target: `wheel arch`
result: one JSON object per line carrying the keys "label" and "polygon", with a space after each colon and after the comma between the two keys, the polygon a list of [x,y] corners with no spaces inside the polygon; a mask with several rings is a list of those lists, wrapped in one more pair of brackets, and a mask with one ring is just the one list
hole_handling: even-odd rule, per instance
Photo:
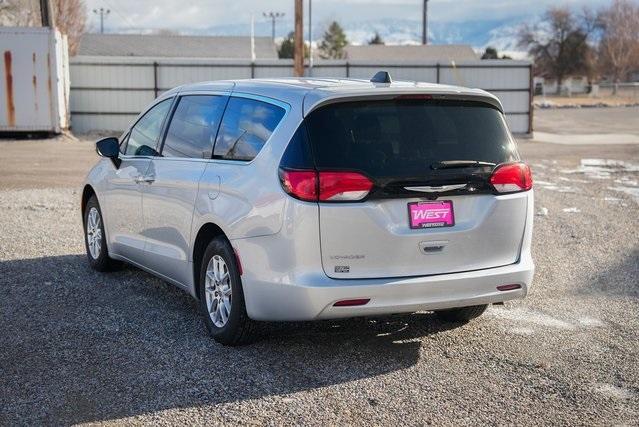
{"label": "wheel arch", "polygon": [[90,184],[86,184],[83,189],[81,201],[81,210],[83,221],[84,221],[86,206],[91,196],[96,196],[96,200],[97,199],[97,195],[95,191],[91,185]]}
{"label": "wheel arch", "polygon": [[222,235],[228,242],[229,239],[225,233],[216,223],[208,222],[201,226],[194,241],[192,257],[194,293],[196,298],[200,300],[200,288],[199,284],[200,266],[206,248],[211,240]]}

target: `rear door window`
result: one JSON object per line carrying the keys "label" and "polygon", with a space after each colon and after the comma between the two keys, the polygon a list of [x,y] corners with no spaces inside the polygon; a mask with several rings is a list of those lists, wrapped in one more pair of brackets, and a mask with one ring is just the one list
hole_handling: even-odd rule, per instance
{"label": "rear door window", "polygon": [[253,99],[238,97],[230,97],[216,141],[214,151],[214,158],[233,160],[250,161],[258,154],[284,116],[285,112],[284,108],[268,103]]}
{"label": "rear door window", "polygon": [[519,158],[500,111],[488,104],[477,102],[443,100],[393,100],[348,102],[328,105],[312,112],[307,119],[310,140],[318,169],[353,170],[360,171],[375,179],[408,179],[423,178],[433,173],[430,166],[438,162],[449,160],[474,160],[498,164]]}
{"label": "rear door window", "polygon": [[173,98],[171,98],[160,102],[150,109],[132,128],[127,141],[125,150],[125,154],[129,155],[146,156],[153,156],[157,155],[157,145],[164,121],[170,108]]}
{"label": "rear door window", "polygon": [[200,158],[211,159],[214,142],[228,97],[223,96],[207,95],[186,95],[181,97],[170,122],[162,150],[162,155],[166,157],[193,158]]}

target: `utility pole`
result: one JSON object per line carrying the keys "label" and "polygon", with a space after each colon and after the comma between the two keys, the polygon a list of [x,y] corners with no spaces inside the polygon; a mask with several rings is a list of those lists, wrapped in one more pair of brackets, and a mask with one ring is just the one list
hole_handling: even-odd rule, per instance
{"label": "utility pole", "polygon": [[303,0],[295,0],[295,10],[294,43],[294,74],[298,77],[303,77],[304,73],[304,60],[303,37]]}
{"label": "utility pole", "polygon": [[272,11],[268,12],[263,12],[263,16],[266,18],[271,19],[272,27],[272,40],[274,41],[275,37],[276,19],[278,19],[282,17],[284,17],[285,13],[279,12],[275,12]]}
{"label": "utility pole", "polygon": [[105,9],[102,7],[98,8],[100,9],[93,9],[93,13],[101,15],[100,16],[100,33],[103,34],[104,32],[104,20],[106,16],[110,13],[110,9]]}
{"label": "utility pole", "polygon": [[312,76],[313,58],[312,35],[312,0],[308,0],[308,6],[309,10],[308,19],[308,28],[309,48],[309,76]]}
{"label": "utility pole", "polygon": [[43,27],[47,27],[54,28],[55,26],[55,19],[52,6],[50,0],[40,0],[41,23]]}
{"label": "utility pole", "polygon": [[428,0],[423,0],[423,15],[422,36],[422,44],[424,45],[428,44],[428,30],[427,26],[428,20],[427,8]]}

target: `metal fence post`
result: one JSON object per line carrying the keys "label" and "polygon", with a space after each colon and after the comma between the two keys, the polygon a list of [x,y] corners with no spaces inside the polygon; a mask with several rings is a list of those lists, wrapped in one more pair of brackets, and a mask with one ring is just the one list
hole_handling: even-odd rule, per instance
{"label": "metal fence post", "polygon": [[159,93],[158,80],[158,70],[159,66],[158,62],[154,61],[153,64],[153,68],[154,88],[154,94],[155,98],[157,98]]}
{"label": "metal fence post", "polygon": [[436,65],[436,83],[440,83],[440,65],[438,62]]}
{"label": "metal fence post", "polygon": [[528,117],[529,121],[528,126],[528,133],[532,135],[533,129],[534,102],[533,98],[534,94],[534,88],[533,67],[533,63],[529,67],[529,106]]}
{"label": "metal fence post", "polygon": [[347,60],[346,63],[346,78],[350,78],[350,64]]}

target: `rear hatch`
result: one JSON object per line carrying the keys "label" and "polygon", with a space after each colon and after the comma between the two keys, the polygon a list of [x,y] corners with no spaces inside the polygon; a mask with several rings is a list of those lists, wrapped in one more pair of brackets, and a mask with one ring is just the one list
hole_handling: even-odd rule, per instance
{"label": "rear hatch", "polygon": [[501,186],[508,194],[500,194],[491,180],[498,165],[520,161],[500,110],[486,103],[465,100],[433,99],[428,96],[400,96],[394,99],[341,102],[323,106],[310,113],[305,122],[311,154],[318,177],[319,210],[322,264],[327,276],[335,278],[377,278],[430,275],[475,270],[511,264],[517,262],[526,221],[527,195],[518,187],[510,188],[507,180]]}

